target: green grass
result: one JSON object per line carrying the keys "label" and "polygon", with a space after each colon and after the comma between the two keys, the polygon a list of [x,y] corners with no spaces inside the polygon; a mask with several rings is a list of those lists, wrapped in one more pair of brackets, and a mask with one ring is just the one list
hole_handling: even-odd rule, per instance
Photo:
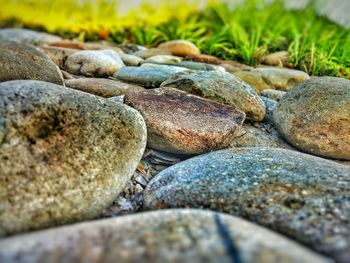
{"label": "green grass", "polygon": [[[203,53],[217,56],[221,58],[236,60],[251,65],[257,64],[262,55],[281,50],[288,50],[290,54],[290,63],[296,68],[307,72],[312,75],[326,75],[350,78],[350,31],[316,14],[312,5],[301,11],[290,11],[286,12],[282,3],[278,1],[269,5],[264,5],[258,0],[248,0],[245,5],[238,6],[231,10],[225,5],[217,4],[189,15],[185,19],[173,18],[158,25],[151,25],[145,22],[120,29],[112,28],[105,28],[109,33],[110,39],[118,43],[130,42],[148,46],[154,46],[163,41],[175,39],[186,39],[195,43]],[[99,38],[98,32],[85,30],[79,37],[88,40],[95,40]],[[75,37],[80,34],[70,32],[69,28],[62,28],[53,31],[69,37]]]}

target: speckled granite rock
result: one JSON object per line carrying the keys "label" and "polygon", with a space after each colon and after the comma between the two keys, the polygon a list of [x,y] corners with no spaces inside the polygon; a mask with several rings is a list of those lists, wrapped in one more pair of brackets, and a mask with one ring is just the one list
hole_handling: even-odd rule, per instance
{"label": "speckled granite rock", "polygon": [[59,69],[43,51],[30,45],[17,43],[8,41],[0,41],[0,82],[3,81],[23,79],[41,80],[58,84],[63,84],[63,78]]}
{"label": "speckled granite rock", "polygon": [[118,196],[135,170],[144,150],[146,142],[146,128],[142,117],[134,110],[124,105],[108,101],[102,98],[46,82],[21,80],[0,83],[0,223],[0,236],[94,218]]}
{"label": "speckled granite rock", "polygon": [[286,93],[285,91],[270,89],[265,89],[267,90],[263,90],[260,94],[262,96],[272,99],[276,101],[280,101],[282,98]]}
{"label": "speckled granite rock", "polygon": [[192,43],[188,41],[184,40],[171,40],[173,41],[168,41],[160,44],[158,47],[160,49],[168,50],[172,55],[182,56],[195,55],[200,53],[199,49]]}
{"label": "speckled granite rock", "polygon": [[148,136],[148,147],[169,152],[183,154],[197,154],[226,147],[235,135],[240,126],[244,123],[245,114],[228,106],[198,97],[176,89],[168,88],[161,88],[142,92],[125,94],[125,103],[139,111],[144,118],[147,126]]}
{"label": "speckled granite rock", "polygon": [[269,98],[262,96],[260,96],[261,100],[264,102],[265,106],[265,114],[264,121],[268,123],[273,124],[273,113],[277,106],[278,102]]}
{"label": "speckled granite rock", "polygon": [[218,151],[193,158],[173,166],[161,172],[148,184],[144,196],[144,208],[151,209],[184,207],[203,208],[226,212],[249,219],[293,238],[322,253],[328,254],[340,262],[349,262],[350,256],[350,230],[349,226],[350,210],[350,169],[346,166],[317,157],[293,151],[274,148],[238,148]]}
{"label": "speckled granite rock", "polygon": [[296,87],[291,90],[282,98],[274,112],[274,121],[278,130],[285,139],[291,144],[297,148],[316,155],[338,159],[343,159],[350,160],[350,80],[340,78],[328,77],[315,77]]}
{"label": "speckled granite rock", "polygon": [[141,67],[125,67],[117,71],[113,76],[114,77],[120,80],[129,82],[137,84],[143,86],[147,88],[155,88],[159,87],[162,82],[171,77],[172,73],[164,71],[160,71],[159,69],[148,68],[143,66]]}
{"label": "speckled granite rock", "polygon": [[234,262],[247,263],[269,263],[292,262],[323,263],[331,263],[332,261],[307,249],[292,241],[273,232],[236,217],[207,211],[193,210],[166,210],[146,213],[78,224],[0,240],[0,261],[10,263],[26,262],[31,263],[57,263],[63,260],[67,263],[88,262],[92,263],[103,262],[137,262],[142,263],[169,262],[197,263],[210,262],[230,263]]}
{"label": "speckled granite rock", "polygon": [[161,87],[170,87],[178,89],[215,101],[226,104],[244,111],[249,119],[260,121],[263,120],[265,113],[265,105],[263,102],[252,88],[237,78],[226,72],[210,71],[207,72],[203,71],[192,71],[190,72],[182,72],[174,75],[169,79],[162,83]]}
{"label": "speckled granite rock", "polygon": [[83,50],[75,53],[69,56],[65,62],[65,68],[69,73],[87,76],[104,77],[112,76],[115,72],[125,66],[119,55],[115,51],[111,50],[97,50],[99,51],[91,50]]}
{"label": "speckled granite rock", "polygon": [[60,41],[61,39],[60,37],[53,35],[26,29],[4,28],[6,29],[0,29],[0,40],[4,40],[11,41],[19,43],[35,45],[39,45],[46,44],[53,41]]}
{"label": "speckled granite rock", "polygon": [[272,88],[285,91],[290,89],[297,84],[302,83],[306,80],[310,78],[308,74],[302,71],[292,69],[275,67],[260,67],[255,69],[251,72],[257,72],[257,73],[262,75],[262,77],[267,84]]}
{"label": "speckled granite rock", "polygon": [[100,78],[78,78],[80,79],[75,79],[65,80],[65,84],[67,87],[79,90],[103,97],[110,97],[123,95],[129,92],[135,92],[144,90],[143,87],[115,80]]}

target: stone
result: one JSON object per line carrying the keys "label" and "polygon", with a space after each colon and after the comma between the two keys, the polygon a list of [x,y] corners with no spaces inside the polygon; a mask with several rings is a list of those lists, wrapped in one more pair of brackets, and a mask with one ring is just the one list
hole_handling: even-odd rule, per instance
{"label": "stone", "polygon": [[210,64],[219,65],[223,62],[221,60],[216,57],[208,55],[200,54],[195,54],[193,55],[189,55],[184,58],[185,61],[191,61],[205,63]]}
{"label": "stone", "polygon": [[26,44],[37,45],[37,46],[41,45],[46,44],[53,41],[60,41],[61,39],[60,37],[53,35],[41,32],[26,29],[6,28],[4,29],[0,29],[0,40],[11,41],[19,43]]}
{"label": "stone", "polygon": [[58,47],[44,45],[40,47],[50,58],[55,64],[61,68],[65,68],[64,67],[65,62],[69,56],[77,52],[77,50],[68,48]]}
{"label": "stone", "polygon": [[244,113],[228,106],[198,97],[176,89],[168,88],[162,88],[149,90],[142,92],[126,94],[124,102],[139,111],[144,118],[147,126],[148,138],[148,147],[163,151],[180,154],[197,154],[213,150],[227,147],[241,125],[243,124],[245,117]]}
{"label": "stone", "polygon": [[146,47],[139,45],[137,45],[129,43],[130,44],[118,44],[117,47],[121,49],[124,53],[128,54],[132,54],[139,51],[148,50]]}
{"label": "stone", "polygon": [[248,84],[252,87],[259,93],[266,89],[270,89],[270,85],[264,80],[263,75],[255,71],[244,71],[241,70],[231,73],[236,77],[240,79]]}
{"label": "stone", "polygon": [[91,50],[83,50],[75,53],[69,56],[65,62],[65,68],[69,73],[74,74],[87,76],[104,77],[112,76],[113,74],[121,68],[124,67],[124,63],[116,52],[112,50],[97,50],[99,51]]}
{"label": "stone", "polygon": [[151,63],[160,64],[176,62],[180,62],[181,60],[181,58],[176,56],[170,55],[158,55],[150,57],[145,60],[145,63]]}
{"label": "stone", "polygon": [[9,41],[0,41],[0,82],[5,81],[22,79],[39,80],[62,85],[63,83],[63,77],[59,69],[43,51],[35,47],[30,45],[17,43]]}
{"label": "stone", "polygon": [[350,210],[350,183],[349,179],[350,171],[349,167],[334,162],[310,155],[284,149],[252,147],[222,150],[199,156],[174,165],[164,170],[155,176],[145,188],[143,204],[145,209],[176,208],[183,207],[208,209],[220,211],[244,218],[274,230],[292,238],[319,252],[330,256],[338,262],[347,263],[350,258],[350,230],[349,226]]}
{"label": "stone", "polygon": [[265,106],[265,114],[264,121],[268,123],[273,124],[273,114],[275,109],[276,109],[278,102],[269,98],[262,96],[260,96],[261,100],[264,102]]}
{"label": "stone", "polygon": [[238,109],[244,111],[249,119],[260,121],[264,119],[265,111],[265,105],[253,89],[248,85],[232,75],[230,73],[217,71],[191,71],[187,72],[182,72],[174,75],[166,81],[162,83],[161,87],[170,87],[179,89],[217,102],[223,103]]}
{"label": "stone", "polygon": [[284,68],[274,67],[259,67],[255,69],[254,68],[253,72],[257,72],[261,74],[264,80],[270,87],[270,88],[274,88],[280,90],[286,91],[290,89],[297,84],[303,83],[305,81],[310,78],[308,74],[302,71]]}
{"label": "stone", "polygon": [[239,262],[243,263],[258,262],[262,263],[293,262],[324,263],[331,263],[332,260],[317,254],[285,237],[239,218],[228,215],[207,211],[181,209],[141,213],[136,215],[130,215],[96,221],[81,223],[13,237],[0,240],[0,261],[10,263],[26,262],[31,263],[48,263],[70,262],[110,263],[118,261],[147,263],[156,262],[210,263],[219,262],[226,263]]}
{"label": "stone", "polygon": [[263,90],[260,94],[260,95],[271,99],[276,101],[280,101],[282,98],[286,93],[285,91],[270,89],[265,89],[267,90]]}
{"label": "stone", "polygon": [[280,133],[290,144],[303,151],[317,155],[337,159],[350,160],[350,80],[340,78],[328,77],[315,77],[291,89],[280,101],[273,115],[275,125]]}
{"label": "stone", "polygon": [[143,66],[141,67],[132,67],[128,66],[130,67],[125,67],[117,71],[113,76],[113,77],[118,79],[122,81],[125,81],[137,84],[143,86],[147,88],[155,88],[159,87],[161,83],[170,78],[172,74],[167,72],[161,71],[157,69],[149,68]]}
{"label": "stone", "polygon": [[123,189],[135,170],[142,156],[146,143],[146,126],[140,114],[126,105],[114,103],[102,98],[54,84],[40,81],[21,80],[5,82],[0,84],[0,220],[0,236],[90,219],[98,217],[105,208],[109,206]]}
{"label": "stone", "polygon": [[261,63],[266,65],[282,67],[288,65],[289,59],[289,52],[287,51],[277,51],[279,52],[275,52],[262,57],[261,59]]}
{"label": "stone", "polygon": [[186,68],[191,70],[208,71],[224,71],[226,70],[222,67],[218,65],[215,65],[197,62],[189,61],[180,61],[182,62],[165,63],[168,65]]}
{"label": "stone", "polygon": [[179,72],[188,71],[189,69],[182,67],[167,65],[159,64],[145,63],[141,65],[142,68],[146,68],[158,70],[162,72],[164,72],[171,75]]}
{"label": "stone", "polygon": [[181,56],[185,57],[191,55],[195,55],[200,54],[200,52],[198,48],[191,42],[184,40],[171,40],[173,41],[168,41],[160,44],[158,47],[158,48],[168,50],[172,55]]}
{"label": "stone", "polygon": [[129,92],[135,92],[144,90],[143,87],[115,80],[100,78],[81,78],[75,79],[66,80],[64,84],[68,87],[103,97],[111,97],[123,95]]}
{"label": "stone", "polygon": [[72,40],[63,40],[59,41],[56,41],[48,43],[48,46],[64,48],[74,49],[78,50],[82,50],[86,49],[85,43],[80,41]]}
{"label": "stone", "polygon": [[123,62],[126,66],[139,66],[144,60],[141,58],[140,57],[128,54],[120,54],[120,56]]}
{"label": "stone", "polygon": [[125,95],[121,95],[119,96],[115,96],[108,98],[108,100],[119,103],[124,103],[124,99]]}
{"label": "stone", "polygon": [[230,143],[230,147],[236,147],[234,148],[245,147],[267,147],[280,148],[293,149],[289,145],[284,142],[276,133],[272,133],[265,130],[260,129],[249,124],[244,124],[241,130],[240,129],[240,134],[235,137]]}
{"label": "stone", "polygon": [[135,52],[131,54],[139,57],[143,59],[146,59],[153,56],[162,55],[171,55],[171,52],[167,50],[163,49],[153,48],[150,49],[140,50],[136,52]]}

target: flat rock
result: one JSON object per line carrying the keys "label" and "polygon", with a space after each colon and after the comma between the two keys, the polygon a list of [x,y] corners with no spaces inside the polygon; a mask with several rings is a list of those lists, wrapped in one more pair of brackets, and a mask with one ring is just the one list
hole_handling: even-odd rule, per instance
{"label": "flat rock", "polygon": [[23,79],[40,80],[50,82],[57,84],[63,84],[63,77],[59,69],[43,51],[30,45],[17,43],[8,41],[0,41],[0,82],[3,81]]}
{"label": "flat rock", "polygon": [[126,94],[125,99],[125,103],[139,111],[146,121],[148,136],[148,146],[155,149],[180,154],[197,154],[217,149],[227,147],[241,125],[243,124],[245,117],[244,113],[228,106],[198,97],[176,89],[168,88],[160,88],[132,94]]}
{"label": "flat rock", "polygon": [[266,89],[270,89],[270,85],[264,80],[263,75],[255,71],[249,71],[237,70],[231,74],[235,75],[234,76],[242,80],[248,84],[252,87],[258,92],[260,92]]}
{"label": "flat rock", "polygon": [[315,77],[296,87],[291,90],[282,98],[274,112],[274,122],[278,130],[285,139],[291,144],[297,148],[309,153],[331,158],[350,160],[350,81],[342,78],[326,77]]}
{"label": "flat rock", "polygon": [[140,57],[128,54],[121,54],[119,55],[123,62],[126,66],[138,66],[143,62],[145,61],[141,58]]}
{"label": "flat rock", "polygon": [[100,78],[80,78],[76,79],[65,80],[65,84],[67,87],[90,93],[98,96],[105,97],[111,97],[123,95],[129,92],[135,92],[144,90],[143,87],[115,80]]}
{"label": "flat rock", "polygon": [[350,210],[350,169],[346,166],[317,157],[289,150],[273,148],[261,148],[255,147],[223,150],[196,157],[174,165],[164,170],[154,177],[147,186],[144,195],[144,208],[149,209],[188,207],[195,208],[207,208],[212,210],[221,211],[242,217],[279,232],[296,240],[319,252],[331,256],[338,262],[347,263],[350,258],[350,230],[349,226]]}
{"label": "flat rock", "polygon": [[182,59],[180,57],[171,55],[158,55],[150,57],[145,60],[145,63],[158,63],[160,64],[165,63],[180,62]]}
{"label": "flat rock", "polygon": [[162,71],[158,70],[160,69],[148,68],[144,66],[143,66],[141,67],[125,67],[117,71],[113,76],[114,77],[120,80],[129,82],[146,87],[147,88],[156,88],[160,86],[162,82],[171,77],[172,74],[168,72]]}
{"label": "flat rock", "polygon": [[99,51],[91,50],[83,50],[75,53],[69,56],[65,62],[65,69],[70,73],[79,75],[101,77],[106,77],[111,76],[117,71],[124,66],[124,64],[120,57],[115,51],[111,50],[97,50]]}
{"label": "flat rock", "polygon": [[332,261],[307,249],[292,241],[280,235],[236,217],[208,211],[192,210],[167,210],[139,214],[77,224],[0,240],[0,261],[10,263],[26,262],[31,263],[54,263],[62,262],[63,257],[65,263],[86,262],[96,263],[100,262],[111,263],[115,261],[148,263],[159,262],[179,262],[190,263],[215,262],[230,263],[234,262],[249,263],[258,262],[262,263],[295,262],[322,263],[331,263]]}
{"label": "flat rock", "polygon": [[218,65],[222,63],[222,61],[216,57],[208,55],[200,54],[196,54],[192,55],[189,55],[184,58],[185,61],[192,61],[204,63]]}
{"label": "flat rock", "polygon": [[181,67],[186,68],[191,70],[208,71],[225,71],[225,69],[219,65],[216,65],[204,63],[189,61],[180,61],[182,62],[163,63],[165,64],[173,66]]}
{"label": "flat rock", "polygon": [[23,80],[0,83],[0,223],[0,236],[95,218],[101,214],[102,210],[109,206],[123,189],[135,170],[145,148],[146,140],[146,127],[141,115],[130,107],[112,102],[102,98],[46,82]]}
{"label": "flat rock", "polygon": [[261,74],[265,82],[272,88],[285,91],[290,89],[297,84],[303,83],[305,81],[310,78],[308,74],[302,71],[284,68],[276,67],[260,67],[255,69],[254,68],[253,72],[257,72]]}
{"label": "flat rock", "polygon": [[171,75],[179,72],[188,71],[189,69],[183,67],[167,65],[159,64],[145,63],[141,65],[142,68],[146,68],[158,70],[166,73]]}
{"label": "flat rock", "polygon": [[137,56],[143,59],[146,59],[153,56],[162,55],[171,55],[171,52],[169,50],[156,48],[152,48],[150,49],[146,49],[137,51],[131,54]]}
{"label": "flat rock", "polygon": [[25,29],[6,28],[4,29],[0,29],[0,40],[12,41],[15,42],[24,44],[39,45],[46,44],[50,42],[56,41],[60,41],[62,39],[59,37],[54,35],[36,31]]}
{"label": "flat rock", "polygon": [[286,93],[285,91],[270,89],[265,89],[267,90],[263,90],[260,94],[260,95],[271,99],[276,101],[280,101],[282,98]]}
{"label": "flat rock", "polygon": [[161,87],[170,87],[182,90],[217,102],[223,103],[238,109],[244,111],[249,119],[259,121],[263,120],[265,113],[265,105],[253,89],[248,85],[229,73],[216,71],[192,71],[190,72],[182,72],[174,75],[163,83],[162,83]]}
{"label": "flat rock", "polygon": [[191,42],[184,40],[171,40],[173,41],[168,41],[160,44],[158,47],[158,48],[168,50],[172,55],[181,56],[185,57],[191,55],[196,55],[200,53],[199,49]]}

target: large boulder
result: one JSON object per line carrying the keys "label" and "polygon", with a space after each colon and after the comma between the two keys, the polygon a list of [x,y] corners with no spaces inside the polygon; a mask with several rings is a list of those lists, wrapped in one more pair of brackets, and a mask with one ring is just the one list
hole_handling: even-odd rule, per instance
{"label": "large boulder", "polygon": [[218,262],[227,263],[237,262],[244,263],[252,263],[257,262],[264,263],[295,262],[320,263],[331,263],[332,261],[307,249],[292,241],[273,232],[238,218],[208,211],[192,210],[168,210],[162,211],[150,212],[73,225],[14,237],[0,240],[0,261],[8,263],[58,263],[63,261],[67,263],[87,262],[94,263],[130,262],[149,263],[157,262],[210,263]]}
{"label": "large boulder", "polygon": [[147,186],[144,195],[144,208],[151,209],[186,207],[195,208],[205,208],[228,213],[245,218],[291,237],[321,253],[327,254],[340,262],[346,263],[350,261],[350,230],[349,226],[350,210],[350,168],[335,162],[293,151],[274,148],[257,148],[243,148],[223,150],[196,157],[174,165],[162,171],[153,178]]}
{"label": "large boulder", "polygon": [[311,79],[289,91],[280,101],[274,113],[274,123],[281,135],[292,145],[306,152],[330,158],[350,160],[350,80],[340,78],[328,77],[319,77]]}
{"label": "large boulder", "polygon": [[131,108],[120,103],[114,103],[99,97],[46,82],[21,80],[0,83],[0,236],[94,218],[100,215],[102,210],[110,205],[122,190],[135,170],[144,150],[146,142],[146,127],[141,115]]}
{"label": "large boulder", "polygon": [[41,50],[30,45],[17,43],[9,41],[0,41],[0,82],[11,80],[22,80],[26,79],[33,80],[40,80],[62,85],[63,83],[63,78],[59,69],[49,57]]}

